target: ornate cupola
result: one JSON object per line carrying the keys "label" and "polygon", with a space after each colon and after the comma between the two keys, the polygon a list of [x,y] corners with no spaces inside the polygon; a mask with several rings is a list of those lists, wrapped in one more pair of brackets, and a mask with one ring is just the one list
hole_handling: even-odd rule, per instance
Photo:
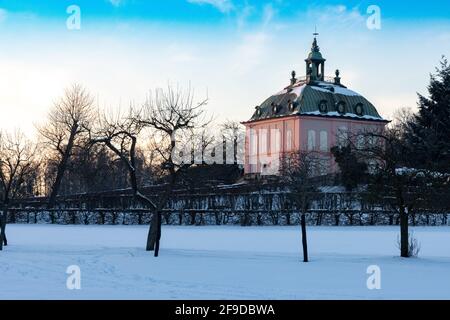
{"label": "ornate cupola", "polygon": [[316,81],[324,81],[325,77],[325,63],[326,59],[324,59],[320,51],[317,41],[317,37],[318,33],[314,33],[314,39],[311,50],[309,54],[307,59],[305,60],[306,64],[306,74],[308,83]]}
{"label": "ornate cupola", "polygon": [[383,122],[388,123],[380,115],[373,104],[360,94],[349,89],[342,83],[340,70],[336,70],[335,77],[325,77],[325,60],[320,51],[317,40],[318,33],[314,33],[314,40],[312,44],[312,48],[306,60],[306,65],[307,73],[306,77],[299,77],[294,70],[292,71],[289,85],[282,90],[266,99],[263,103],[256,108],[252,117],[248,123],[270,119],[288,117],[297,115],[303,117],[315,117],[336,118],[353,120],[357,119],[367,121]]}

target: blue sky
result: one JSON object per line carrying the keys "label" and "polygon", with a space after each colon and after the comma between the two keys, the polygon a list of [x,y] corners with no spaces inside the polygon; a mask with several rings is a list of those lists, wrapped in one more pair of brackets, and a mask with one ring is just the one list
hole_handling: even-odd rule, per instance
{"label": "blue sky", "polygon": [[367,1],[349,1],[329,0],[323,1],[283,0],[268,1],[262,0],[179,0],[44,0],[0,0],[0,7],[12,12],[27,12],[36,14],[44,18],[58,18],[64,15],[65,8],[70,5],[75,4],[83,8],[87,18],[151,19],[163,21],[173,21],[191,23],[215,23],[224,20],[224,16],[233,16],[245,7],[261,8],[268,3],[274,3],[281,19],[295,19],[298,12],[306,10],[311,7],[320,6],[331,6],[344,4],[349,7],[365,8],[372,4],[382,7],[386,18],[405,20],[418,19],[422,20],[449,19],[450,2],[444,0],[420,1],[392,1],[387,0]]}
{"label": "blue sky", "polygon": [[[218,121],[225,119],[244,121],[250,117],[254,107],[289,83],[290,72],[294,69],[302,76],[305,69],[304,60],[311,46],[312,34],[316,25],[320,33],[319,44],[327,61],[326,72],[330,76],[339,67],[345,85],[367,97],[386,118],[391,118],[398,107],[416,107],[416,92],[425,93],[429,77],[443,54],[450,56],[450,1],[396,1],[378,0],[372,1],[240,0],[0,0],[0,108],[8,110],[8,114],[0,119],[0,127],[10,129],[19,127],[33,135],[34,125],[44,120],[49,107],[68,85],[74,82],[82,83],[97,96],[100,107],[118,107],[133,102],[140,103],[150,89],[176,82],[183,86],[192,84],[200,100],[207,94],[210,102],[208,108]],[[67,30],[67,6],[76,4],[81,8],[81,30]],[[368,7],[373,4],[381,9],[381,30],[371,30],[367,28]]]}

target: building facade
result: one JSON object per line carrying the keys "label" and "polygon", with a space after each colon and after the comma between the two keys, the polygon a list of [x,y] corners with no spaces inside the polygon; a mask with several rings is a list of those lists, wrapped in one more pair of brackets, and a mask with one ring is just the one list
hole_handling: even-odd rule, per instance
{"label": "building facade", "polygon": [[380,116],[374,105],[361,95],[349,89],[341,83],[340,72],[336,70],[334,78],[325,77],[325,62],[317,42],[317,38],[314,38],[311,51],[306,60],[306,76],[297,79],[294,70],[289,85],[279,92],[266,99],[262,104],[256,107],[254,113],[249,121],[243,123],[246,128],[245,159],[245,175],[278,175],[280,166],[280,159],[287,154],[302,151],[310,151],[319,154],[325,165],[320,167],[326,168],[324,174],[335,172],[337,168],[331,153],[331,147],[345,143],[350,132],[373,130],[382,130],[388,122]]}

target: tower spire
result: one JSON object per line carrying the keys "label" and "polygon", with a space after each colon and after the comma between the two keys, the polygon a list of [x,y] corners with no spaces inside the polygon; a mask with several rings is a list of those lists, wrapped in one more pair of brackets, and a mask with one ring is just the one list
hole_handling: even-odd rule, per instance
{"label": "tower spire", "polygon": [[312,51],[316,52],[320,52],[320,49],[317,42],[317,37],[319,34],[317,31],[317,25],[315,28],[315,32],[313,34],[314,38],[312,47]]}
{"label": "tower spire", "polygon": [[325,63],[326,59],[324,59],[320,51],[320,47],[318,46],[317,37],[319,34],[317,31],[317,27],[315,27],[315,31],[313,34],[314,38],[311,50],[306,60],[306,68],[307,78],[309,82],[314,81],[324,81]]}

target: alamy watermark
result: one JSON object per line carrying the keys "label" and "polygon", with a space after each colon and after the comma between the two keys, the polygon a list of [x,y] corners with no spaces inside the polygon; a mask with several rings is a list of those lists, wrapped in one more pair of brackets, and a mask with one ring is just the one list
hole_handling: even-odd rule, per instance
{"label": "alamy watermark", "polygon": [[69,16],[66,20],[66,26],[68,30],[80,30],[81,28],[81,10],[79,6],[77,5],[71,5],[67,7],[66,12]]}
{"label": "alamy watermark", "polygon": [[368,29],[371,30],[381,30],[382,26],[381,9],[379,6],[375,5],[370,5],[367,9],[367,13],[369,16],[367,19],[366,24]]}
{"label": "alamy watermark", "polygon": [[367,288],[370,290],[381,290],[381,268],[377,265],[372,265],[368,267],[366,271],[369,276],[366,282]]}
{"label": "alamy watermark", "polygon": [[77,265],[72,265],[67,267],[66,272],[69,276],[67,278],[66,282],[66,286],[68,290],[81,290],[81,268]]}
{"label": "alamy watermark", "polygon": [[175,165],[190,164],[208,164],[206,165],[221,164],[258,165],[266,169],[261,174],[272,174],[277,172],[280,167],[280,155],[287,150],[283,145],[283,140],[285,144],[287,139],[293,139],[293,135],[288,135],[282,140],[281,130],[277,129],[251,129],[247,131],[247,136],[243,133],[226,139],[220,138],[215,138],[213,142],[205,142],[202,135],[190,137],[187,141],[181,141],[175,137],[171,139],[177,142],[172,152],[172,158]]}

